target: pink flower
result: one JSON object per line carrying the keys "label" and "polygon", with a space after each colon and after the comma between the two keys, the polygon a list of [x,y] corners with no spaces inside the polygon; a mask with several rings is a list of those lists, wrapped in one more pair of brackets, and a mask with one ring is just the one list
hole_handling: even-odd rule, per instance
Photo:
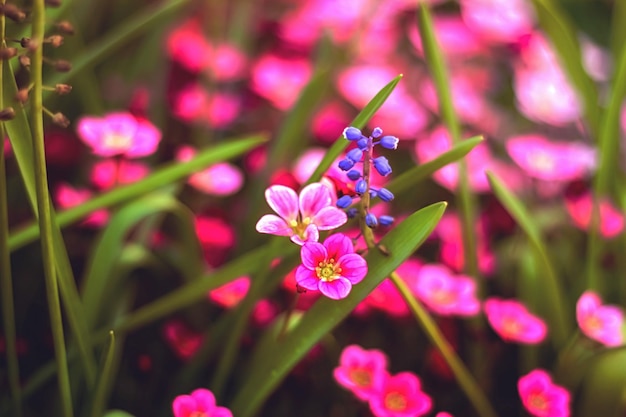
{"label": "pink flower", "polygon": [[169,345],[179,358],[183,360],[187,360],[193,356],[201,346],[203,337],[202,334],[195,332],[187,326],[184,322],[177,320],[170,320],[165,323],[163,330],[164,337]]}
{"label": "pink flower", "polygon": [[[438,16],[434,18],[433,24],[439,48],[449,57],[462,56],[473,56],[482,54],[486,52],[486,47],[476,35],[463,21],[459,16],[450,15],[444,17]],[[416,24],[409,25],[408,35],[409,39],[417,50],[418,55],[423,56],[423,48],[421,38]]]}
{"label": "pink flower", "polygon": [[196,120],[201,117],[203,113],[208,106],[209,98],[207,91],[198,83],[191,83],[175,94],[172,112],[176,117],[185,122],[191,122]]}
{"label": "pink flower", "polygon": [[212,54],[206,61],[206,66],[209,70],[213,79],[224,82],[236,80],[243,77],[247,66],[247,59],[243,52],[234,45],[224,43],[216,46]]}
{"label": "pink flower", "polygon": [[421,383],[419,378],[414,374],[410,372],[402,372],[392,376],[387,377],[380,393],[369,400],[370,408],[373,414],[377,417],[419,417],[429,412],[432,406],[432,401],[430,397],[421,390]]}
{"label": "pink flower", "polygon": [[173,402],[172,406],[174,417],[232,417],[232,414],[230,410],[224,407],[217,406],[216,403],[215,397],[212,392],[203,388],[194,390],[190,395],[181,395],[176,397]]}
{"label": "pink flower", "polygon": [[375,396],[380,394],[387,375],[387,357],[383,352],[375,349],[370,350],[366,350],[356,345],[350,345],[345,348],[340,356],[339,367],[335,368],[333,372],[334,377],[338,384],[352,392],[359,399],[366,401]]}
{"label": "pink flower", "polygon": [[506,341],[528,344],[537,344],[544,340],[547,333],[547,327],[543,320],[529,312],[523,304],[514,300],[504,300],[494,297],[486,300],[484,307],[485,313],[490,324],[497,334]]}
{"label": "pink flower", "polygon": [[250,286],[250,278],[246,276],[243,276],[232,281],[209,292],[208,296],[210,300],[223,307],[228,308],[236,307],[246,295]]}
{"label": "pink flower", "polygon": [[[60,208],[67,209],[77,206],[87,201],[91,198],[92,194],[90,190],[82,188],[74,188],[70,185],[65,183],[61,183],[56,190],[55,199]],[[105,209],[100,209],[90,214],[83,220],[82,224],[93,227],[102,227],[108,222],[109,214]]]}
{"label": "pink flower", "polygon": [[[361,304],[366,308],[370,306],[387,313],[392,316],[399,317],[409,315],[409,310],[406,303],[394,285],[389,279],[385,279],[365,298]],[[406,282],[410,283],[414,282],[419,270],[422,265],[420,261],[413,259],[408,259],[399,266],[397,270],[398,275]]]}
{"label": "pink flower", "polygon": [[264,55],[257,60],[252,69],[251,84],[251,89],[259,95],[267,99],[277,108],[281,110],[287,110],[294,104],[301,90],[309,80],[312,73],[312,68],[310,62],[305,59],[287,59],[272,55]]}
{"label": "pink flower", "polygon": [[347,297],[353,285],[361,281],[367,273],[368,268],[365,259],[354,252],[354,248],[351,239],[344,234],[338,233],[327,238],[323,244],[316,242],[308,242],[303,245],[301,251],[302,264],[296,269],[296,280],[299,286],[307,290],[319,291],[324,295],[332,299],[341,299]]}
{"label": "pink flower", "polygon": [[195,219],[195,227],[198,238],[203,248],[210,248],[211,250],[215,250],[215,248],[231,248],[236,243],[236,234],[232,226],[221,218],[217,217],[201,216],[197,216]]}
{"label": "pink flower", "polygon": [[518,390],[524,406],[529,413],[537,417],[569,417],[570,413],[569,407],[570,399],[570,394],[568,390],[563,387],[553,383],[549,374],[545,371],[537,368],[519,379],[518,384]]}
{"label": "pink flower", "polygon": [[211,48],[203,34],[202,29],[198,21],[194,19],[190,19],[173,30],[167,37],[166,45],[168,54],[172,60],[177,62],[190,71],[195,72],[199,72],[206,66],[207,58],[211,53]]}
{"label": "pink flower", "polygon": [[266,201],[278,216],[271,214],[263,216],[256,224],[256,230],[261,233],[266,233],[281,236],[289,236],[294,243],[302,245],[306,242],[317,242],[319,238],[319,230],[331,230],[339,227],[347,222],[347,216],[343,211],[332,205],[332,197],[329,188],[320,183],[312,183],[302,189],[299,196],[291,188],[280,185],[270,186],[265,192]]}
{"label": "pink flower", "polygon": [[476,315],[480,310],[480,304],[476,297],[476,287],[473,279],[467,276],[461,275],[456,276],[451,273],[449,269],[442,265],[436,265],[432,264],[422,266],[418,272],[417,277],[412,289],[416,296],[431,310],[441,315],[447,316],[447,315],[470,316]]}
{"label": "pink flower", "polygon": [[[231,164],[224,162],[220,162],[190,176],[188,181],[190,185],[202,192],[210,195],[223,196],[227,196],[236,193],[240,189],[243,184],[243,175],[237,167]],[[189,146],[183,146],[177,151],[176,158],[179,161],[189,161],[195,156],[196,150]]]}
{"label": "pink flower", "polygon": [[137,118],[129,113],[123,112],[109,113],[109,114],[101,118],[95,117],[84,117],[78,122],[77,131],[80,138],[91,147],[94,154],[105,157],[117,155],[123,155],[129,158],[134,158],[147,156],[155,152],[161,139],[161,132],[150,122],[141,118]]}
{"label": "pink flower", "polygon": [[608,347],[620,346],[623,342],[623,335],[622,328],[624,319],[622,310],[619,307],[610,305],[602,305],[602,301],[598,295],[591,291],[587,291],[582,294],[577,303],[576,310],[577,322],[583,333],[590,338],[599,342]]}
{"label": "pink flower", "polygon": [[527,0],[461,0],[461,14],[466,25],[473,31],[477,33],[487,41],[498,42],[506,42],[510,43],[518,41],[521,37],[532,32],[535,18],[531,2]]}
{"label": "pink flower", "polygon": [[[603,237],[608,238],[613,238],[620,234],[624,228],[624,216],[622,212],[615,208],[613,204],[607,199],[602,199],[599,203],[599,210],[600,232]],[[566,208],[574,223],[577,227],[584,230],[588,230],[590,226],[593,209],[593,201],[591,193],[588,192],[580,196],[566,199],[565,202]]]}
{"label": "pink flower", "polygon": [[453,417],[453,415],[449,413],[445,412],[440,412],[436,414],[435,417]]}
{"label": "pink flower", "polygon": [[571,181],[585,177],[596,165],[596,153],[594,148],[583,143],[559,141],[552,141],[541,135],[532,134],[512,137],[507,141],[506,146],[507,151],[516,164],[520,166],[528,175],[539,179],[553,181]]}
{"label": "pink flower", "polygon": [[143,163],[129,160],[123,160],[105,159],[94,164],[91,173],[91,181],[93,185],[102,190],[106,190],[112,188],[117,185],[133,183],[140,180],[148,175],[150,171],[149,167]]}

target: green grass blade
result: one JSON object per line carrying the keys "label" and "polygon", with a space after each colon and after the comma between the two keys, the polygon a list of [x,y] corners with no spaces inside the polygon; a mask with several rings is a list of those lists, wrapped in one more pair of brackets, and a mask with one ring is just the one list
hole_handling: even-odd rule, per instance
{"label": "green grass blade", "polygon": [[364,281],[355,286],[347,298],[337,301],[324,298],[319,300],[302,318],[297,326],[282,339],[270,345],[268,349],[255,352],[251,368],[231,407],[234,415],[241,417],[249,417],[255,414],[267,398],[295,365],[319,340],[343,320],[358,304],[364,298],[419,247],[431,233],[445,210],[446,203],[438,203],[427,207],[411,215],[382,239],[381,243],[389,250],[390,254],[386,256],[375,250],[369,252],[367,256],[369,271]]}
{"label": "green grass blade", "polygon": [[[230,139],[219,145],[208,148],[198,153],[196,157],[184,163],[178,162],[171,163],[157,171],[141,181],[117,188],[93,198],[79,206],[60,212],[57,217],[57,221],[60,227],[65,227],[83,218],[98,209],[111,207],[155,190],[203,169],[210,165],[238,156],[255,147],[267,141],[266,136],[258,134],[239,139]],[[10,250],[16,250],[37,239],[40,233],[36,224],[30,224],[19,231],[13,233],[9,240]]]}
{"label": "green grass blade", "polygon": [[600,111],[598,103],[598,93],[595,85],[583,67],[580,46],[574,25],[556,3],[551,0],[533,0],[541,28],[547,33],[569,79],[578,92],[584,106],[584,116],[593,137],[597,139],[600,128]]}
{"label": "green grass blade", "polygon": [[[382,105],[393,91],[403,76],[401,73],[380,90],[355,118],[350,125],[360,129],[364,127],[371,118]],[[328,169],[336,158],[347,148],[349,141],[345,140],[342,135],[340,136],[330,148],[316,169],[307,181],[307,184],[315,182],[320,180],[322,176]]]}
{"label": "green grass blade", "polygon": [[564,290],[554,269],[539,231],[527,210],[522,204],[493,173],[488,172],[487,176],[491,187],[496,197],[514,219],[529,239],[540,261],[540,267],[543,273],[544,284],[546,301],[544,307],[547,317],[550,331],[548,331],[556,348],[563,346],[572,328],[571,320],[566,316],[565,311],[570,311],[565,306]]}
{"label": "green grass blade", "polygon": [[623,416],[624,408],[624,393],[626,389],[626,354],[626,349],[623,347],[617,349],[607,350],[597,355],[591,360],[592,362],[584,378],[581,390],[580,401],[577,416],[584,417],[595,417],[599,416],[608,417],[616,417]]}
{"label": "green grass blade", "polygon": [[116,346],[115,335],[113,331],[110,331],[109,335],[109,339],[103,355],[104,359],[92,404],[90,416],[93,417],[98,417],[102,416],[112,384],[115,371],[114,361],[116,354]]}
{"label": "green grass blade", "polygon": [[613,7],[611,29],[611,48],[614,60],[616,62],[618,61],[617,57],[621,56],[626,42],[626,2],[622,1],[617,1],[613,3]]}

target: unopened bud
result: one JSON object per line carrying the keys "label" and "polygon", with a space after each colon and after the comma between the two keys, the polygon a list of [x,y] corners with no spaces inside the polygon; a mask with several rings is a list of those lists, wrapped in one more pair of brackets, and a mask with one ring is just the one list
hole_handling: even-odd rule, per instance
{"label": "unopened bud", "polygon": [[20,41],[20,45],[24,48],[29,48],[31,42],[31,38],[26,37],[22,37]]}
{"label": "unopened bud", "polygon": [[26,18],[26,14],[20,9],[16,6],[12,4],[5,4],[1,6],[0,5],[2,14],[3,14],[10,19],[16,22],[20,23]]}
{"label": "unopened bud", "polygon": [[74,35],[75,31],[75,30],[72,24],[68,21],[61,21],[56,24],[56,28],[61,32],[67,35]]}
{"label": "unopened bud", "polygon": [[67,72],[71,71],[72,67],[72,65],[69,61],[65,60],[56,60],[53,65],[56,71],[61,72]]}
{"label": "unopened bud", "polygon": [[55,87],[55,92],[60,95],[65,95],[70,93],[73,87],[67,84],[56,84]]}
{"label": "unopened bud", "polygon": [[25,55],[20,55],[18,59],[19,62],[21,66],[28,69],[29,68],[30,68],[31,61],[29,56]]}
{"label": "unopened bud", "polygon": [[61,127],[66,128],[69,126],[70,122],[68,118],[60,112],[56,112],[52,117],[52,119],[53,123]]}
{"label": "unopened bud", "polygon": [[18,51],[17,52],[17,48],[11,47],[7,47],[5,48],[0,48],[0,59],[3,60],[7,60],[12,58],[16,56]]}
{"label": "unopened bud", "polygon": [[62,1],[60,0],[45,0],[45,5],[48,6],[53,7],[57,7],[61,6]]}
{"label": "unopened bud", "polygon": [[21,103],[24,104],[28,99],[29,93],[29,89],[27,88],[22,88],[24,89],[20,89],[16,94],[16,100]]}
{"label": "unopened bud", "polygon": [[5,121],[12,120],[15,116],[15,112],[13,108],[12,107],[8,107],[1,110],[0,111],[0,121]]}
{"label": "unopened bud", "polygon": [[52,46],[56,48],[62,45],[64,40],[63,36],[59,35],[52,35],[46,39],[46,42],[50,43]]}

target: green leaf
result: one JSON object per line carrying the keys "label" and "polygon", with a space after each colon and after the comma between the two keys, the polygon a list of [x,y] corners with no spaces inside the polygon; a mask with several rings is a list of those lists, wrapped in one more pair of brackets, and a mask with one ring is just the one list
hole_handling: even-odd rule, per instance
{"label": "green leaf", "polygon": [[108,410],[104,415],[104,417],[134,417],[133,415],[125,411],[121,410]]}
{"label": "green leaf", "polygon": [[[107,208],[124,202],[155,190],[203,169],[210,165],[238,156],[255,147],[267,141],[265,135],[252,135],[242,139],[226,139],[223,144],[208,148],[198,153],[196,157],[186,162],[173,162],[155,172],[143,180],[124,186],[118,187],[108,192],[95,197],[80,205],[59,213],[57,217],[57,221],[60,227],[65,227],[83,218],[89,214],[102,208]],[[37,239],[39,235],[38,225],[34,223],[12,234],[9,240],[10,250],[15,250]]]}
{"label": "green leaf", "polygon": [[548,35],[559,57],[564,70],[579,94],[584,106],[584,115],[592,136],[597,138],[600,127],[600,110],[598,104],[598,93],[594,83],[583,67],[580,46],[575,28],[563,11],[553,0],[533,0],[540,25]]}
{"label": "green leaf", "polygon": [[116,368],[114,365],[116,353],[116,349],[115,336],[113,331],[110,331],[109,338],[103,357],[104,358],[92,404],[90,416],[93,417],[100,417],[103,413],[112,384]]}
{"label": "green leaf", "polygon": [[[400,74],[380,90],[355,118],[350,125],[360,129],[364,127],[371,118],[382,105],[393,91],[404,75]],[[324,172],[326,172],[333,162],[347,147],[350,142],[340,135],[333,145],[329,149],[317,168],[306,182],[307,184],[315,182],[320,180]]]}
{"label": "green leaf", "polygon": [[541,294],[546,298],[544,305],[550,329],[549,333],[556,348],[563,346],[572,329],[572,324],[564,312],[570,310],[566,308],[563,287],[556,274],[539,231],[527,210],[522,204],[492,172],[486,172],[491,187],[496,197],[514,219],[524,232],[532,245],[539,259],[544,281],[545,294]]}
{"label": "green leaf", "polygon": [[446,203],[438,203],[427,207],[411,215],[383,238],[381,242],[389,251],[388,257],[376,250],[370,251],[366,257],[369,268],[368,274],[362,282],[355,286],[348,297],[338,301],[325,298],[319,300],[302,318],[297,326],[281,340],[271,344],[270,348],[255,352],[252,367],[246,374],[246,378],[233,403],[232,410],[234,415],[241,417],[249,417],[255,414],[267,398],[295,365],[320,339],[337,325],[377,286],[421,245],[431,233],[445,210]]}
{"label": "green leaf", "polygon": [[608,350],[599,354],[594,358],[592,363],[584,378],[581,390],[579,413],[576,414],[580,417],[614,417],[623,416],[625,407],[624,398],[624,393],[626,389],[626,349],[622,347],[618,349]]}

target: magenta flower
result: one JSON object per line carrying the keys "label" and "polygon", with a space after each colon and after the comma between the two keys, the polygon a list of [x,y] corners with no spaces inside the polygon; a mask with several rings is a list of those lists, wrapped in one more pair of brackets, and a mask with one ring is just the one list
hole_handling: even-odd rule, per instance
{"label": "magenta flower", "polygon": [[366,350],[356,345],[350,345],[345,348],[342,353],[340,358],[339,367],[335,368],[333,372],[334,377],[338,384],[352,392],[359,399],[366,401],[381,393],[383,385],[388,376],[387,371],[387,357],[383,352],[375,349],[370,350]]}
{"label": "magenta flower", "polygon": [[377,417],[419,417],[429,412],[432,406],[432,401],[430,397],[421,390],[421,386],[420,379],[414,374],[410,372],[402,372],[392,376],[387,377],[384,384],[381,392],[377,395],[371,398],[369,402],[372,413]]}
{"label": "magenta flower", "polygon": [[102,190],[107,190],[117,185],[128,184],[138,181],[147,176],[150,172],[149,166],[140,162],[122,159],[121,160],[109,159],[104,159],[94,164],[90,175],[93,185]]}
{"label": "magenta flower", "polygon": [[236,307],[246,295],[250,286],[250,278],[246,276],[242,276],[209,292],[208,296],[210,300],[223,307],[228,308]]}
{"label": "magenta flower", "polygon": [[[221,196],[227,196],[236,193],[242,187],[244,180],[243,174],[236,166],[226,162],[220,162],[193,174],[189,178],[188,183],[195,188],[200,191],[210,195]],[[176,159],[180,161],[189,161],[195,156],[196,150],[189,146],[183,146],[177,152]]]}
{"label": "magenta flower", "polygon": [[542,342],[547,333],[547,327],[543,320],[529,312],[523,304],[514,300],[503,300],[495,297],[487,299],[484,305],[484,310],[490,324],[497,334],[506,341],[528,344],[536,344]]}
{"label": "magenta flower", "polygon": [[254,92],[270,101],[275,107],[281,110],[288,110],[295,102],[299,93],[311,77],[312,69],[310,61],[305,59],[288,59],[280,57],[276,55],[267,54],[258,58],[254,64],[252,70],[251,83],[250,87]]}
{"label": "magenta flower", "polygon": [[281,236],[289,236],[294,243],[302,245],[306,242],[317,242],[319,238],[319,230],[331,230],[339,227],[347,222],[346,214],[332,204],[332,197],[329,189],[323,183],[313,183],[303,188],[299,196],[291,188],[281,185],[274,185],[265,190],[265,197],[269,205],[278,215],[265,215],[256,223],[256,230],[261,233],[266,233]]}
{"label": "magenta flower", "polygon": [[480,305],[475,293],[476,287],[473,279],[467,276],[461,275],[455,276],[449,269],[442,265],[432,265],[425,265],[418,271],[415,283],[413,283],[413,291],[418,298],[431,310],[441,315],[474,316],[480,311]]}
{"label": "magenta flower", "polygon": [[215,397],[212,392],[203,388],[194,390],[190,395],[181,395],[176,397],[173,402],[172,406],[174,417],[232,417],[232,413],[228,408],[217,406],[216,403]]}
{"label": "magenta flower", "polygon": [[591,291],[587,291],[582,294],[577,303],[576,310],[577,322],[583,333],[588,337],[599,342],[608,347],[620,346],[623,342],[623,335],[622,328],[624,319],[622,310],[619,307],[610,305],[602,305],[602,301],[598,295]]}
{"label": "magenta flower", "polygon": [[298,285],[306,290],[319,291],[324,295],[332,299],[341,299],[346,297],[350,292],[353,284],[360,282],[366,276],[368,268],[365,259],[354,252],[354,248],[351,239],[344,234],[338,233],[327,238],[323,244],[315,242],[308,242],[303,245],[301,251],[302,264],[296,269],[296,280]]}
{"label": "magenta flower", "polygon": [[[620,234],[624,228],[624,214],[620,211],[607,199],[601,199],[599,203],[600,233],[604,238],[613,238]],[[582,195],[572,198],[567,198],[565,202],[566,208],[576,226],[581,229],[586,230],[589,228],[593,211],[593,198],[591,193],[587,192]]]}
{"label": "magenta flower", "polygon": [[519,379],[518,384],[518,391],[524,406],[529,413],[537,417],[569,417],[570,413],[569,407],[570,399],[570,394],[568,390],[559,385],[553,384],[549,374],[545,371],[537,368]]}
{"label": "magenta flower", "polygon": [[97,117],[84,117],[78,122],[77,131],[80,138],[91,147],[94,154],[105,157],[117,155],[123,155],[129,158],[135,158],[147,156],[155,152],[161,139],[161,132],[151,123],[145,119],[136,117],[129,113],[123,112],[109,113],[109,114],[101,118]]}
{"label": "magenta flower", "polygon": [[171,348],[178,357],[183,360],[188,360],[197,352],[201,345],[203,340],[203,334],[194,331],[182,321],[174,319],[166,322],[163,327],[163,334],[166,341]]}
{"label": "magenta flower", "polygon": [[464,21],[469,28],[480,35],[484,40],[494,42],[512,43],[517,41],[523,36],[532,32],[535,21],[535,17],[531,2],[524,0],[461,0],[461,13]]}

